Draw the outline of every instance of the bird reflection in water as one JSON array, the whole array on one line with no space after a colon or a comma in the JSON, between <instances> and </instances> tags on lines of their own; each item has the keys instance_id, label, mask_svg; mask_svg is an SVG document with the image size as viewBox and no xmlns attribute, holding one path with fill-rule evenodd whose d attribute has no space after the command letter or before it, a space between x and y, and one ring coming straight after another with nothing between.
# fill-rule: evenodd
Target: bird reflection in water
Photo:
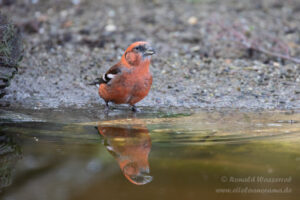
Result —
<instances>
[{"instance_id":1,"label":"bird reflection in water","mask_svg":"<svg viewBox=\"0 0 300 200\"><path fill-rule=\"evenodd\" d=\"M150 170L148 160L148 156L151 150L151 140L148 129L145 124L135 120L134 122L139 122L134 124L118 125L99 125L98 128L99 133L104 137L104 144L109 152L110 152L117 161L125 177L132 183L138 185L143 185L148 183L152 181L152 176L149 175Z\"/></svg>"}]
</instances>

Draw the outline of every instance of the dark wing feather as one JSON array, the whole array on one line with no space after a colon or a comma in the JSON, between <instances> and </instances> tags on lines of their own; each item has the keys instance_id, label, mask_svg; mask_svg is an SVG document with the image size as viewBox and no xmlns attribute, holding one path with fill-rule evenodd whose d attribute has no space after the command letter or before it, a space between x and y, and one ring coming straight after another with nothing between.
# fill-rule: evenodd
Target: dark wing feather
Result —
<instances>
[{"instance_id":1,"label":"dark wing feather","mask_svg":"<svg viewBox=\"0 0 300 200\"><path fill-rule=\"evenodd\" d=\"M117 64L112 67L100 78L95 79L94 82L93 82L88 85L93 85L102 84L102 83L106 84L116 75L120 73L121 73L121 66L118 64Z\"/></svg>"},{"instance_id":2,"label":"dark wing feather","mask_svg":"<svg viewBox=\"0 0 300 200\"><path fill-rule=\"evenodd\" d=\"M101 78L97 78L92 82L88 84L91 85L98 85L103 83L107 83Z\"/></svg>"}]
</instances>

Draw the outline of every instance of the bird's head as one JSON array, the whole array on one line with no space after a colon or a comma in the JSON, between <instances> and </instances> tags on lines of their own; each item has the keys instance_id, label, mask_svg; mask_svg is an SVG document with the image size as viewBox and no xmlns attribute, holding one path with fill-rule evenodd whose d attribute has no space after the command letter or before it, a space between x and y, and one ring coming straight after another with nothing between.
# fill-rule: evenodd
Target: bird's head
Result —
<instances>
[{"instance_id":1,"label":"bird's head","mask_svg":"<svg viewBox=\"0 0 300 200\"><path fill-rule=\"evenodd\" d=\"M143 64L150 63L151 55L155 54L155 50L151 47L149 43L144 41L138 41L140 42L135 42L130 45L126 50L123 56L122 57L122 61L128 63L129 65L134 67L139 66Z\"/></svg>"}]
</instances>

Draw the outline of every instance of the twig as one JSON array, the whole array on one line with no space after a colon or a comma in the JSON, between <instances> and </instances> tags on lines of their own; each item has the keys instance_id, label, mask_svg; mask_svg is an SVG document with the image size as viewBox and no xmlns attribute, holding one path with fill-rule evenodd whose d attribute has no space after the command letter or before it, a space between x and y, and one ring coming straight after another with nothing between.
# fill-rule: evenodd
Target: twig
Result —
<instances>
[{"instance_id":1,"label":"twig","mask_svg":"<svg viewBox=\"0 0 300 200\"><path fill-rule=\"evenodd\" d=\"M298 58L292 57L288 55L281 54L276 52L272 52L263 48L252 48L255 50L266 54L272 56L277 57L282 59L287 60L294 62L298 64L300 64L300 59Z\"/></svg>"}]
</instances>

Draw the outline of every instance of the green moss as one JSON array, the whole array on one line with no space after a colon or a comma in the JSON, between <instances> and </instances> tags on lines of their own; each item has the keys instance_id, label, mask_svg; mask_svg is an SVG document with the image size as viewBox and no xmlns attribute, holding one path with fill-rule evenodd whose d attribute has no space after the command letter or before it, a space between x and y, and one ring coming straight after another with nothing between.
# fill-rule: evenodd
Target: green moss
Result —
<instances>
[{"instance_id":1,"label":"green moss","mask_svg":"<svg viewBox=\"0 0 300 200\"><path fill-rule=\"evenodd\" d=\"M18 62L20 61L22 57L21 42L20 34L15 26L7 21L5 17L1 16L0 17L0 65L2 65L10 67L17 67Z\"/></svg>"},{"instance_id":2,"label":"green moss","mask_svg":"<svg viewBox=\"0 0 300 200\"><path fill-rule=\"evenodd\" d=\"M22 43L20 33L15 25L12 24L8 22L7 18L0 14L0 98L4 96L6 94L4 90L10 84L10 80L14 77L14 75L17 71L18 63L21 61L22 57Z\"/></svg>"}]
</instances>

